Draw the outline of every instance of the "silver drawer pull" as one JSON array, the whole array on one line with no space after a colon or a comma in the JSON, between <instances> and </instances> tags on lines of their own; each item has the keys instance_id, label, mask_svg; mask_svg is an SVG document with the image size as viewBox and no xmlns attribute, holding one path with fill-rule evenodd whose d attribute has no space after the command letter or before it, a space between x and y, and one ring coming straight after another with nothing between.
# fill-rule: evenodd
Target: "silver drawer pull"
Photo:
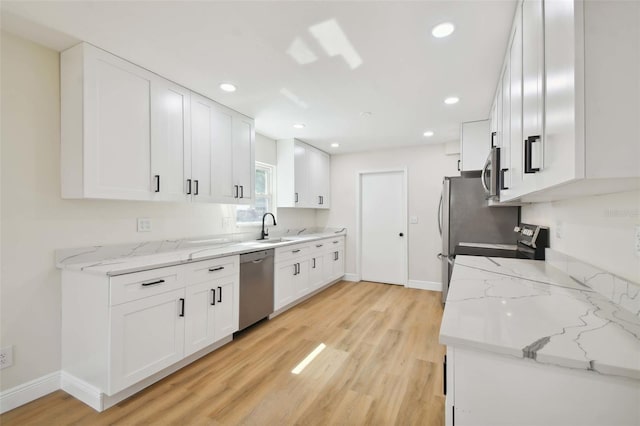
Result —
<instances>
[{"instance_id":1,"label":"silver drawer pull","mask_svg":"<svg viewBox=\"0 0 640 426\"><path fill-rule=\"evenodd\" d=\"M292 253L296 253L300 252L300 249L296 249L298 250L292 250Z\"/></svg>"},{"instance_id":2,"label":"silver drawer pull","mask_svg":"<svg viewBox=\"0 0 640 426\"><path fill-rule=\"evenodd\" d=\"M161 284L165 282L165 280L161 279L156 281L144 283L140 284L143 286L149 286Z\"/></svg>"},{"instance_id":3,"label":"silver drawer pull","mask_svg":"<svg viewBox=\"0 0 640 426\"><path fill-rule=\"evenodd\" d=\"M323 247L323 244L320 244L316 245L316 249L317 248Z\"/></svg>"},{"instance_id":4,"label":"silver drawer pull","mask_svg":"<svg viewBox=\"0 0 640 426\"><path fill-rule=\"evenodd\" d=\"M333 241L333 244L335 244L339 243L339 241Z\"/></svg>"},{"instance_id":5,"label":"silver drawer pull","mask_svg":"<svg viewBox=\"0 0 640 426\"><path fill-rule=\"evenodd\" d=\"M209 268L208 271L210 272L214 272L219 271L224 269L224 267L222 266L214 268Z\"/></svg>"}]
</instances>

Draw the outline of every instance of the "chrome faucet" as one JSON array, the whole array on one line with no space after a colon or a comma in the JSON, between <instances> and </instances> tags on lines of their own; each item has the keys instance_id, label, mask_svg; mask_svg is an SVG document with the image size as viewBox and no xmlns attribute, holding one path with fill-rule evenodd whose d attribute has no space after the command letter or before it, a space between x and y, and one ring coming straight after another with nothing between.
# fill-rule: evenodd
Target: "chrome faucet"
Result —
<instances>
[{"instance_id":1,"label":"chrome faucet","mask_svg":"<svg viewBox=\"0 0 640 426\"><path fill-rule=\"evenodd\" d=\"M262 228L260 241L265 239L269 236L268 231L269 230L265 230L265 219L269 214L273 219L273 226L277 225L275 217L272 213L268 212L263 215L262 222Z\"/></svg>"}]
</instances>

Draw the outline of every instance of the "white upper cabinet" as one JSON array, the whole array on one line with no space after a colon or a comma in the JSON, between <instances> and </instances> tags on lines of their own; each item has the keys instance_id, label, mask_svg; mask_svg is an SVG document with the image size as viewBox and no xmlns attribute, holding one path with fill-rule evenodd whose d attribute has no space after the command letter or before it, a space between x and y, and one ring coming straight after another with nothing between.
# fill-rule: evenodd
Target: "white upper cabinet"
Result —
<instances>
[{"instance_id":1,"label":"white upper cabinet","mask_svg":"<svg viewBox=\"0 0 640 426\"><path fill-rule=\"evenodd\" d=\"M82 43L61 54L61 77L62 133L61 143L62 197L67 198L98 198L136 200L183 201L247 204L253 201L255 132L253 120L133 64L86 43Z\"/></svg>"},{"instance_id":2,"label":"white upper cabinet","mask_svg":"<svg viewBox=\"0 0 640 426\"><path fill-rule=\"evenodd\" d=\"M255 162L254 153L255 137L254 120L242 115L238 113L234 113L233 120L233 150L234 154L233 161L233 174L234 196L236 196L236 202L243 204L250 204L254 199L255 169ZM238 192L236 195L236 186Z\"/></svg>"},{"instance_id":3,"label":"white upper cabinet","mask_svg":"<svg viewBox=\"0 0 640 426\"><path fill-rule=\"evenodd\" d=\"M151 165L151 87L155 76L145 70L89 45L80 44L62 53L61 70L61 89L62 93L61 112L62 121L61 130L61 165L62 197L67 198L102 198L140 200L153 199Z\"/></svg>"},{"instance_id":4,"label":"white upper cabinet","mask_svg":"<svg viewBox=\"0 0 640 426\"><path fill-rule=\"evenodd\" d=\"M155 200L174 201L188 201L190 196L187 192L187 181L191 175L191 152L190 93L187 89L165 80L157 78L152 81L151 92L151 173L153 178L152 187Z\"/></svg>"},{"instance_id":5,"label":"white upper cabinet","mask_svg":"<svg viewBox=\"0 0 640 426\"><path fill-rule=\"evenodd\" d=\"M288 207L330 209L330 155L302 142L294 139L277 141L278 171L277 190L278 196L278 207Z\"/></svg>"},{"instance_id":6,"label":"white upper cabinet","mask_svg":"<svg viewBox=\"0 0 640 426\"><path fill-rule=\"evenodd\" d=\"M484 166L491 149L491 125L490 120L477 121L462 123L461 130L461 171L481 170Z\"/></svg>"},{"instance_id":7,"label":"white upper cabinet","mask_svg":"<svg viewBox=\"0 0 640 426\"><path fill-rule=\"evenodd\" d=\"M501 192L500 201L544 201L604 193L627 191L640 188L640 146L638 142L640 109L640 96L631 95L638 93L640 69L640 2L620 2L564 0L524 0L518 7L514 23L514 30L505 61L511 76L509 118L511 164L504 180L509 189ZM521 30L521 57L517 49L518 26ZM503 109L503 134L507 131Z\"/></svg>"}]
</instances>

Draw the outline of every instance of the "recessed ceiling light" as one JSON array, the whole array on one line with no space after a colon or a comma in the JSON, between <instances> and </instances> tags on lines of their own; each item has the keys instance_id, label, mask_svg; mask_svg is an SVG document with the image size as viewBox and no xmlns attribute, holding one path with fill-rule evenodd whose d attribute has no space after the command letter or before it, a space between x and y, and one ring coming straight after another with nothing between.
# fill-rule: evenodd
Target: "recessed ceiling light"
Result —
<instances>
[{"instance_id":1,"label":"recessed ceiling light","mask_svg":"<svg viewBox=\"0 0 640 426\"><path fill-rule=\"evenodd\" d=\"M332 143L331 146L333 148L338 148L340 146L339 143Z\"/></svg>"},{"instance_id":2,"label":"recessed ceiling light","mask_svg":"<svg viewBox=\"0 0 640 426\"><path fill-rule=\"evenodd\" d=\"M220 89L226 92L235 92L237 88L236 87L236 86L230 83L221 83L219 86Z\"/></svg>"},{"instance_id":3,"label":"recessed ceiling light","mask_svg":"<svg viewBox=\"0 0 640 426\"><path fill-rule=\"evenodd\" d=\"M302 129L306 127L305 124L301 123L295 123L297 124L293 124L293 127L297 129Z\"/></svg>"},{"instance_id":4,"label":"recessed ceiling light","mask_svg":"<svg viewBox=\"0 0 640 426\"><path fill-rule=\"evenodd\" d=\"M459 102L459 98L454 96L453 97L449 97L444 100L444 103L450 105L455 104Z\"/></svg>"},{"instance_id":5,"label":"recessed ceiling light","mask_svg":"<svg viewBox=\"0 0 640 426\"><path fill-rule=\"evenodd\" d=\"M425 131L423 134L423 136L427 137L431 137L435 134L434 133L433 131Z\"/></svg>"},{"instance_id":6,"label":"recessed ceiling light","mask_svg":"<svg viewBox=\"0 0 640 426\"><path fill-rule=\"evenodd\" d=\"M455 28L455 27L452 23L448 22L444 22L435 26L432 30L432 35L437 38L442 38L446 37L450 35L454 32Z\"/></svg>"}]
</instances>

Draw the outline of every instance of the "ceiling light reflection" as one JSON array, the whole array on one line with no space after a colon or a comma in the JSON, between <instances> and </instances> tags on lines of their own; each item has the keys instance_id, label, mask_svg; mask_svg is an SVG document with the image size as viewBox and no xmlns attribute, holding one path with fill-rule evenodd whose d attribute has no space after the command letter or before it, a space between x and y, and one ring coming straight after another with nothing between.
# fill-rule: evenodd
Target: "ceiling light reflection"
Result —
<instances>
[{"instance_id":1,"label":"ceiling light reflection","mask_svg":"<svg viewBox=\"0 0 640 426\"><path fill-rule=\"evenodd\" d=\"M285 53L289 54L299 65L304 65L315 62L318 58L305 42L304 40L297 36L293 41Z\"/></svg>"},{"instance_id":2,"label":"ceiling light reflection","mask_svg":"<svg viewBox=\"0 0 640 426\"><path fill-rule=\"evenodd\" d=\"M301 373L307 365L308 365L314 360L316 356L320 354L326 347L325 343L321 343L298 364L291 372L292 373L297 375Z\"/></svg>"},{"instance_id":3,"label":"ceiling light reflection","mask_svg":"<svg viewBox=\"0 0 640 426\"><path fill-rule=\"evenodd\" d=\"M299 97L288 89L286 88L280 88L280 93L292 102L299 107L303 109L307 109L308 108L308 104L300 99Z\"/></svg>"},{"instance_id":4,"label":"ceiling light reflection","mask_svg":"<svg viewBox=\"0 0 640 426\"><path fill-rule=\"evenodd\" d=\"M432 35L437 38L441 38L446 37L450 35L454 32L455 28L455 27L452 23L448 22L444 22L435 26L432 30Z\"/></svg>"},{"instance_id":5,"label":"ceiling light reflection","mask_svg":"<svg viewBox=\"0 0 640 426\"><path fill-rule=\"evenodd\" d=\"M331 19L309 27L309 31L316 39L328 55L332 57L337 55L341 55L351 70L358 68L363 62L361 58L341 28L336 19Z\"/></svg>"}]
</instances>

